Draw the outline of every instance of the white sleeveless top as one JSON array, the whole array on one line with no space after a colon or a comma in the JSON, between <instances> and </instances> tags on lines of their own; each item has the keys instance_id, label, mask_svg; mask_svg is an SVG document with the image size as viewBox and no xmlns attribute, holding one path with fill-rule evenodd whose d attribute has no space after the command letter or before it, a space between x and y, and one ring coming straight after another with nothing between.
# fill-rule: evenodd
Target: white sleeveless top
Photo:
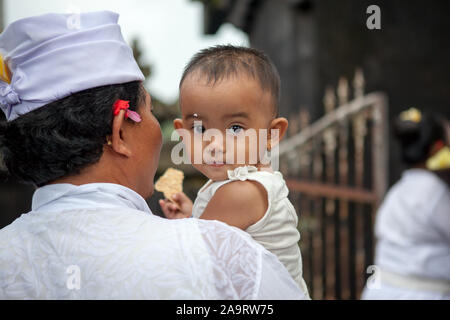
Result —
<instances>
[{"instance_id":1,"label":"white sleeveless top","mask_svg":"<svg viewBox=\"0 0 450 320\"><path fill-rule=\"evenodd\" d=\"M308 297L308 290L302 276L302 261L300 249L298 245L300 238L300 234L297 228L298 222L298 217L294 208L288 198L289 191L283 178L280 172L259 171L255 166L245 166L228 171L228 180L216 181L209 180L199 191L193 207L192 213L194 218L199 218L204 211L208 203L219 188L228 183L239 180L241 181L250 180L258 182L265 188L268 196L268 207L263 217L257 222L249 227L245 231L255 240L271 252L276 255L302 290Z\"/></svg>"}]
</instances>

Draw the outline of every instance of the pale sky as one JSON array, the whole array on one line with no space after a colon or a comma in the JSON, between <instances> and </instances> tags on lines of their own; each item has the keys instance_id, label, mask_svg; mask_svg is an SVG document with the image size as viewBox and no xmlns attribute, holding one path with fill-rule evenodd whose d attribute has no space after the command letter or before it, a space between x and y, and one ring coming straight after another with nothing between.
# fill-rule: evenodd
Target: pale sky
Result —
<instances>
[{"instance_id":1,"label":"pale sky","mask_svg":"<svg viewBox=\"0 0 450 320\"><path fill-rule=\"evenodd\" d=\"M212 45L219 44L249 45L247 35L229 24L223 25L216 35L210 36L203 35L203 7L201 3L189 0L38 0L4 0L5 26L13 21L22 18L50 12L58 12L62 13L104 10L110 10L120 14L119 20L125 40L131 44L132 38L137 37L140 43L144 61L152 65L152 76L146 84L151 94L168 103L172 103L178 96L178 83L185 65L198 50Z\"/></svg>"}]
</instances>

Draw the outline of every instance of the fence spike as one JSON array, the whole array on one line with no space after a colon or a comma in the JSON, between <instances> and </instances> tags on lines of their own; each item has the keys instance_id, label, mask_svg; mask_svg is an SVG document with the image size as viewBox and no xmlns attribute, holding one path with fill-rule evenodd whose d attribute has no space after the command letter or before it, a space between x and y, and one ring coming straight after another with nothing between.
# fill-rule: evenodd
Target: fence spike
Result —
<instances>
[{"instance_id":1,"label":"fence spike","mask_svg":"<svg viewBox=\"0 0 450 320\"><path fill-rule=\"evenodd\" d=\"M364 76L363 72L361 68L357 68L355 72L354 81L353 79L354 94L355 98L359 98L364 96L365 82Z\"/></svg>"},{"instance_id":2,"label":"fence spike","mask_svg":"<svg viewBox=\"0 0 450 320\"><path fill-rule=\"evenodd\" d=\"M298 116L294 115L292 115L288 117L289 124L288 129L289 136L292 136L299 132Z\"/></svg>"},{"instance_id":3,"label":"fence spike","mask_svg":"<svg viewBox=\"0 0 450 320\"><path fill-rule=\"evenodd\" d=\"M325 91L325 95L323 101L324 106L325 108L325 112L327 113L333 110L334 110L335 106L336 100L333 87L328 85Z\"/></svg>"},{"instance_id":4,"label":"fence spike","mask_svg":"<svg viewBox=\"0 0 450 320\"><path fill-rule=\"evenodd\" d=\"M300 110L299 117L299 122L300 128L298 129L302 130L308 126L310 122L310 118L309 111L305 108L304 108Z\"/></svg>"},{"instance_id":5,"label":"fence spike","mask_svg":"<svg viewBox=\"0 0 450 320\"><path fill-rule=\"evenodd\" d=\"M348 85L348 81L345 77L341 77L339 80L337 91L338 96L339 100L339 104L342 105L347 103L349 94L348 92L349 90Z\"/></svg>"}]
</instances>

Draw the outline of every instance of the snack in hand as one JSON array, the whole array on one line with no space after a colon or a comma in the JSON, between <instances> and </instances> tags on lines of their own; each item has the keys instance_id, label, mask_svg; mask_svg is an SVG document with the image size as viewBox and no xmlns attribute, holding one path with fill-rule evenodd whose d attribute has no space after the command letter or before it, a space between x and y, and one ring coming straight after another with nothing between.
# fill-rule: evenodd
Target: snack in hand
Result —
<instances>
[{"instance_id":1,"label":"snack in hand","mask_svg":"<svg viewBox=\"0 0 450 320\"><path fill-rule=\"evenodd\" d=\"M155 189L160 192L162 192L169 201L173 202L172 196L177 193L182 192L183 188L182 186L184 177L184 173L182 171L172 168L168 168L162 176L158 180L155 184Z\"/></svg>"}]
</instances>

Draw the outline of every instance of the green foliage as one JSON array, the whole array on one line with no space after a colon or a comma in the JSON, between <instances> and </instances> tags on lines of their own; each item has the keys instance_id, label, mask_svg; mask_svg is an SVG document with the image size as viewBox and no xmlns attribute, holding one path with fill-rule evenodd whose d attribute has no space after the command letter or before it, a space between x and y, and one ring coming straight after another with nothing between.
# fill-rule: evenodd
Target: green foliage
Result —
<instances>
[{"instance_id":1,"label":"green foliage","mask_svg":"<svg viewBox=\"0 0 450 320\"><path fill-rule=\"evenodd\" d=\"M152 69L150 65L146 64L141 60L142 58L142 52L139 45L139 40L135 37L132 41L131 47L133 51L133 55L139 66L146 79L150 77L151 75L151 71Z\"/></svg>"}]
</instances>

